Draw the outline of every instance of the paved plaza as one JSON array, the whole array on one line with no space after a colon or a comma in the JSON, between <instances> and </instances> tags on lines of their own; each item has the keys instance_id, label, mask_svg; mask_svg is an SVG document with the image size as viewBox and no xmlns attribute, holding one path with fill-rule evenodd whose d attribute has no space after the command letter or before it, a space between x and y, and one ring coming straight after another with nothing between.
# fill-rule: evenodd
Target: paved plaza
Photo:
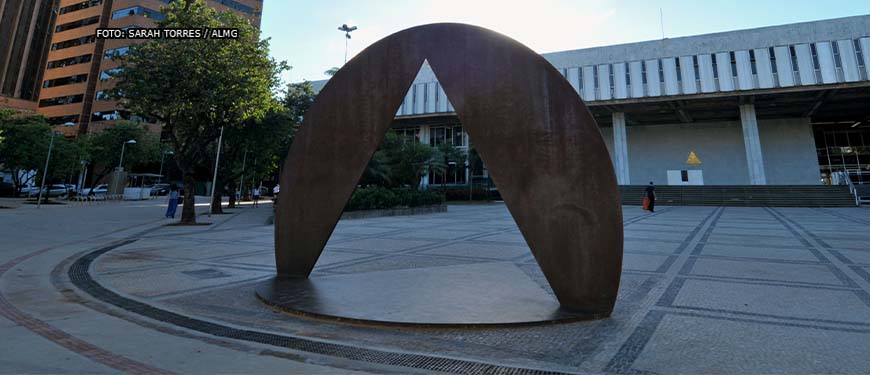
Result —
<instances>
[{"instance_id":1,"label":"paved plaza","mask_svg":"<svg viewBox=\"0 0 870 375\"><path fill-rule=\"evenodd\" d=\"M593 321L512 327L455 328L423 328L354 324L292 316L269 308L255 297L254 286L274 275L273 227L266 224L272 207L238 208L225 215L199 218L212 225L191 227L165 226L160 202L0 209L0 338L0 372L9 373L160 373L352 373L606 373L629 374L710 373L867 373L870 363L870 209L663 207L651 214L632 206L624 206L625 256L619 297L612 318ZM552 293L504 204L451 205L447 213L340 221L311 277L352 282L374 272L412 272L423 268L459 278L465 272L488 270L526 280Z\"/></svg>"}]
</instances>

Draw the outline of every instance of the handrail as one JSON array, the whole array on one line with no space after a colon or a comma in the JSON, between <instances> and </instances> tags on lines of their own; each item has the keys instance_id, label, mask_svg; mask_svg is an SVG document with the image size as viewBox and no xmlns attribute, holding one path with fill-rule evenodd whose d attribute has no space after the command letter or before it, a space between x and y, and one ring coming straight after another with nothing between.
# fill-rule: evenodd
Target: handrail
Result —
<instances>
[{"instance_id":1,"label":"handrail","mask_svg":"<svg viewBox=\"0 0 870 375\"><path fill-rule=\"evenodd\" d=\"M861 200L859 195L857 189L851 179L848 170L842 170L834 172L837 177L838 182L839 186L844 184L848 186L850 192L854 198L856 207L860 207L861 203Z\"/></svg>"}]
</instances>

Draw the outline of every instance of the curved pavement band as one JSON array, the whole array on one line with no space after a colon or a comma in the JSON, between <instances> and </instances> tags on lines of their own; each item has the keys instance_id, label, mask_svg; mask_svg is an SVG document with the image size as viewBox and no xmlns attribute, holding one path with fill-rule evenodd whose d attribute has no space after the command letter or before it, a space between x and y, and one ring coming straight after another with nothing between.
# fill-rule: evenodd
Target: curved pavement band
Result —
<instances>
[{"instance_id":1,"label":"curved pavement band","mask_svg":"<svg viewBox=\"0 0 870 375\"><path fill-rule=\"evenodd\" d=\"M329 81L307 113L291 147L281 178L282 194L293 198L279 200L275 221L275 257L279 276L308 278L338 221L343 207L391 123L396 112L424 60L428 61L495 181L511 213L561 305L597 317L610 316L616 299L621 271L623 236L619 195L614 170L597 124L575 91L550 63L523 45L500 34L474 26L459 24L431 24L404 30L375 43L353 58Z\"/></svg>"}]
</instances>

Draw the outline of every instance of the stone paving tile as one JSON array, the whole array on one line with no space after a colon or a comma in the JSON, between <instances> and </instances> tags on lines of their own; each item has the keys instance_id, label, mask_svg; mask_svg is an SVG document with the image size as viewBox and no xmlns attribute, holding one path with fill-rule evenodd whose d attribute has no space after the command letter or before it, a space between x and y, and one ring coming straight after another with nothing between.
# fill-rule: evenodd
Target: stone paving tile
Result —
<instances>
[{"instance_id":1,"label":"stone paving tile","mask_svg":"<svg viewBox=\"0 0 870 375\"><path fill-rule=\"evenodd\" d=\"M755 283L737 283L717 280L683 279L677 283L673 302L667 306L705 309L716 311L741 312L750 315L768 315L819 322L826 321L852 322L870 326L870 297L864 291L809 287L803 286L771 285Z\"/></svg>"},{"instance_id":2,"label":"stone paving tile","mask_svg":"<svg viewBox=\"0 0 870 375\"><path fill-rule=\"evenodd\" d=\"M841 286L850 286L827 265L807 264L794 264L755 260L739 260L708 258L693 258L692 267L685 274L690 275L722 277L726 278L804 283L816 285Z\"/></svg>"},{"instance_id":3,"label":"stone paving tile","mask_svg":"<svg viewBox=\"0 0 870 375\"><path fill-rule=\"evenodd\" d=\"M673 241L648 241L641 239L636 239L626 238L624 242L624 251L629 252L645 252L667 254L672 254L679 249L681 242Z\"/></svg>"},{"instance_id":4,"label":"stone paving tile","mask_svg":"<svg viewBox=\"0 0 870 375\"><path fill-rule=\"evenodd\" d=\"M832 373L861 373L870 367L870 346L865 344L870 341L870 331L836 330L786 324L770 324L758 321L666 314L652 331L652 335L633 363L632 369L664 374L704 374L721 373L750 374L788 374L797 372L807 374Z\"/></svg>"},{"instance_id":5,"label":"stone paving tile","mask_svg":"<svg viewBox=\"0 0 870 375\"><path fill-rule=\"evenodd\" d=\"M643 271L652 272L657 272L661 273L667 271L667 267L673 262L674 258L673 256L646 254L626 253L623 257L623 270Z\"/></svg>"},{"instance_id":6,"label":"stone paving tile","mask_svg":"<svg viewBox=\"0 0 870 375\"><path fill-rule=\"evenodd\" d=\"M386 253L414 248L422 246L435 244L435 241L419 240L401 240L385 238L366 238L356 240L343 242L332 245L327 242L327 246L334 248L363 250Z\"/></svg>"},{"instance_id":7,"label":"stone paving tile","mask_svg":"<svg viewBox=\"0 0 870 375\"><path fill-rule=\"evenodd\" d=\"M435 248L422 251L415 253L422 254L463 257L478 258L486 258L498 260L512 259L527 254L531 254L530 249L524 245L506 244L502 245L489 243L465 242L458 242Z\"/></svg>"},{"instance_id":8,"label":"stone paving tile","mask_svg":"<svg viewBox=\"0 0 870 375\"><path fill-rule=\"evenodd\" d=\"M728 245L711 243L705 244L697 255L708 256L740 257L749 258L757 258L779 260L792 260L799 261L818 262L819 260L811 250L799 247L791 248L766 247L762 246L748 246Z\"/></svg>"}]
</instances>

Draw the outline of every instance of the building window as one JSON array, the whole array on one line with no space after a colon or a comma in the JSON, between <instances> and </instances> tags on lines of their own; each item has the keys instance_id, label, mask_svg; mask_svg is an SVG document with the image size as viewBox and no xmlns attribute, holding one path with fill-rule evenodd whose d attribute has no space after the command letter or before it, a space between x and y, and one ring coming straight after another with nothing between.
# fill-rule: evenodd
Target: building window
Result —
<instances>
[{"instance_id":1,"label":"building window","mask_svg":"<svg viewBox=\"0 0 870 375\"><path fill-rule=\"evenodd\" d=\"M692 56L693 64L694 77L697 82L700 78L699 69L698 57L695 55Z\"/></svg>"},{"instance_id":2,"label":"building window","mask_svg":"<svg viewBox=\"0 0 870 375\"><path fill-rule=\"evenodd\" d=\"M74 29L90 25L95 24L99 22L99 16L95 16L83 19L59 25L54 28L56 33L60 32Z\"/></svg>"},{"instance_id":3,"label":"building window","mask_svg":"<svg viewBox=\"0 0 870 375\"><path fill-rule=\"evenodd\" d=\"M736 61L735 52L731 51L733 52L729 52L730 56L730 61L732 73L732 77L737 77L738 75L737 70L737 66Z\"/></svg>"},{"instance_id":4,"label":"building window","mask_svg":"<svg viewBox=\"0 0 870 375\"><path fill-rule=\"evenodd\" d=\"M815 70L818 71L820 70L820 66L815 43L810 43L811 51L814 67Z\"/></svg>"},{"instance_id":5,"label":"building window","mask_svg":"<svg viewBox=\"0 0 870 375\"><path fill-rule=\"evenodd\" d=\"M46 107L77 103L82 102L84 95L80 94L67 96L45 99L44 99L39 102L39 107Z\"/></svg>"},{"instance_id":6,"label":"building window","mask_svg":"<svg viewBox=\"0 0 870 375\"><path fill-rule=\"evenodd\" d=\"M578 90L582 90L583 86L583 72L582 68L578 67Z\"/></svg>"},{"instance_id":7,"label":"building window","mask_svg":"<svg viewBox=\"0 0 870 375\"><path fill-rule=\"evenodd\" d=\"M658 77L659 83L660 85L664 85L664 77L663 64L662 60L658 60Z\"/></svg>"},{"instance_id":8,"label":"building window","mask_svg":"<svg viewBox=\"0 0 870 375\"><path fill-rule=\"evenodd\" d=\"M862 74L864 79L867 79L867 77L864 72L864 70L863 51L861 49L860 41L856 39L853 42L856 54L859 74Z\"/></svg>"},{"instance_id":9,"label":"building window","mask_svg":"<svg viewBox=\"0 0 870 375\"><path fill-rule=\"evenodd\" d=\"M629 66L626 66L625 73L625 81L627 86L630 87L631 85L631 79L630 70Z\"/></svg>"},{"instance_id":10,"label":"building window","mask_svg":"<svg viewBox=\"0 0 870 375\"><path fill-rule=\"evenodd\" d=\"M643 62L641 64L641 72L642 82L645 86L647 83L647 73L646 64L647 63Z\"/></svg>"},{"instance_id":11,"label":"building window","mask_svg":"<svg viewBox=\"0 0 870 375\"><path fill-rule=\"evenodd\" d=\"M111 79L118 74L124 70L120 68L114 68L112 69L108 69L101 72L100 76L100 80L107 80Z\"/></svg>"},{"instance_id":12,"label":"building window","mask_svg":"<svg viewBox=\"0 0 870 375\"><path fill-rule=\"evenodd\" d=\"M755 57L754 50L749 50L750 62L751 70L751 74L756 75L757 75L757 69Z\"/></svg>"},{"instance_id":13,"label":"building window","mask_svg":"<svg viewBox=\"0 0 870 375\"><path fill-rule=\"evenodd\" d=\"M837 68L842 68L842 62L841 58L838 44L836 42L832 42L831 44L836 69Z\"/></svg>"},{"instance_id":14,"label":"building window","mask_svg":"<svg viewBox=\"0 0 870 375\"><path fill-rule=\"evenodd\" d=\"M63 7L58 10L58 14L64 14L80 10L85 9L102 4L103 0L89 0L85 1L82 1L78 3L71 5Z\"/></svg>"},{"instance_id":15,"label":"building window","mask_svg":"<svg viewBox=\"0 0 870 375\"><path fill-rule=\"evenodd\" d=\"M140 15L146 18L154 19L160 21L164 19L164 17L161 13L144 7L138 6L134 6L127 8L121 9L113 12L112 19L118 19L130 16Z\"/></svg>"},{"instance_id":16,"label":"building window","mask_svg":"<svg viewBox=\"0 0 870 375\"><path fill-rule=\"evenodd\" d=\"M55 87L84 82L87 80L88 74L80 74L66 77L62 77L44 81L43 88Z\"/></svg>"},{"instance_id":17,"label":"building window","mask_svg":"<svg viewBox=\"0 0 870 375\"><path fill-rule=\"evenodd\" d=\"M48 69L52 69L84 63L90 62L92 58L92 54L86 54L88 55L83 55L64 59L52 61L48 62L47 67Z\"/></svg>"},{"instance_id":18,"label":"building window","mask_svg":"<svg viewBox=\"0 0 870 375\"><path fill-rule=\"evenodd\" d=\"M597 65L593 65L593 71L594 83L594 87L596 91L599 89L599 78L598 80L599 74Z\"/></svg>"},{"instance_id":19,"label":"building window","mask_svg":"<svg viewBox=\"0 0 870 375\"><path fill-rule=\"evenodd\" d=\"M773 47L772 47L770 48L769 49L769 57L770 57L772 73L776 76L778 71L777 72L777 67L775 51Z\"/></svg>"},{"instance_id":20,"label":"building window","mask_svg":"<svg viewBox=\"0 0 870 375\"><path fill-rule=\"evenodd\" d=\"M70 115L66 116L51 117L46 119L46 122L50 125L54 126L61 125L67 123L79 123L79 115Z\"/></svg>"},{"instance_id":21,"label":"building window","mask_svg":"<svg viewBox=\"0 0 870 375\"><path fill-rule=\"evenodd\" d=\"M112 98L107 90L99 90L95 95L95 99L99 101L108 101Z\"/></svg>"},{"instance_id":22,"label":"building window","mask_svg":"<svg viewBox=\"0 0 870 375\"><path fill-rule=\"evenodd\" d=\"M679 58L675 58L676 74L677 81L678 83L682 82L681 71L680 59Z\"/></svg>"},{"instance_id":23,"label":"building window","mask_svg":"<svg viewBox=\"0 0 870 375\"><path fill-rule=\"evenodd\" d=\"M688 182L689 180L688 175L688 171L686 170L681 170L681 181L684 182Z\"/></svg>"},{"instance_id":24,"label":"building window","mask_svg":"<svg viewBox=\"0 0 870 375\"><path fill-rule=\"evenodd\" d=\"M64 49L86 44L92 43L96 40L94 35L89 35L83 37L64 41L52 44L51 49L52 51Z\"/></svg>"},{"instance_id":25,"label":"building window","mask_svg":"<svg viewBox=\"0 0 870 375\"><path fill-rule=\"evenodd\" d=\"M609 81L608 83L611 96L613 96L615 82L614 81L614 70L613 65L608 65L608 73L609 73L608 77Z\"/></svg>"},{"instance_id":26,"label":"building window","mask_svg":"<svg viewBox=\"0 0 870 375\"><path fill-rule=\"evenodd\" d=\"M711 54L712 67L714 80L718 80L719 75L718 74L717 54Z\"/></svg>"},{"instance_id":27,"label":"building window","mask_svg":"<svg viewBox=\"0 0 870 375\"><path fill-rule=\"evenodd\" d=\"M127 54L129 50L129 46L123 46L125 47L121 47L113 49L106 50L104 53L104 59L110 59L114 57L122 56Z\"/></svg>"}]
</instances>

